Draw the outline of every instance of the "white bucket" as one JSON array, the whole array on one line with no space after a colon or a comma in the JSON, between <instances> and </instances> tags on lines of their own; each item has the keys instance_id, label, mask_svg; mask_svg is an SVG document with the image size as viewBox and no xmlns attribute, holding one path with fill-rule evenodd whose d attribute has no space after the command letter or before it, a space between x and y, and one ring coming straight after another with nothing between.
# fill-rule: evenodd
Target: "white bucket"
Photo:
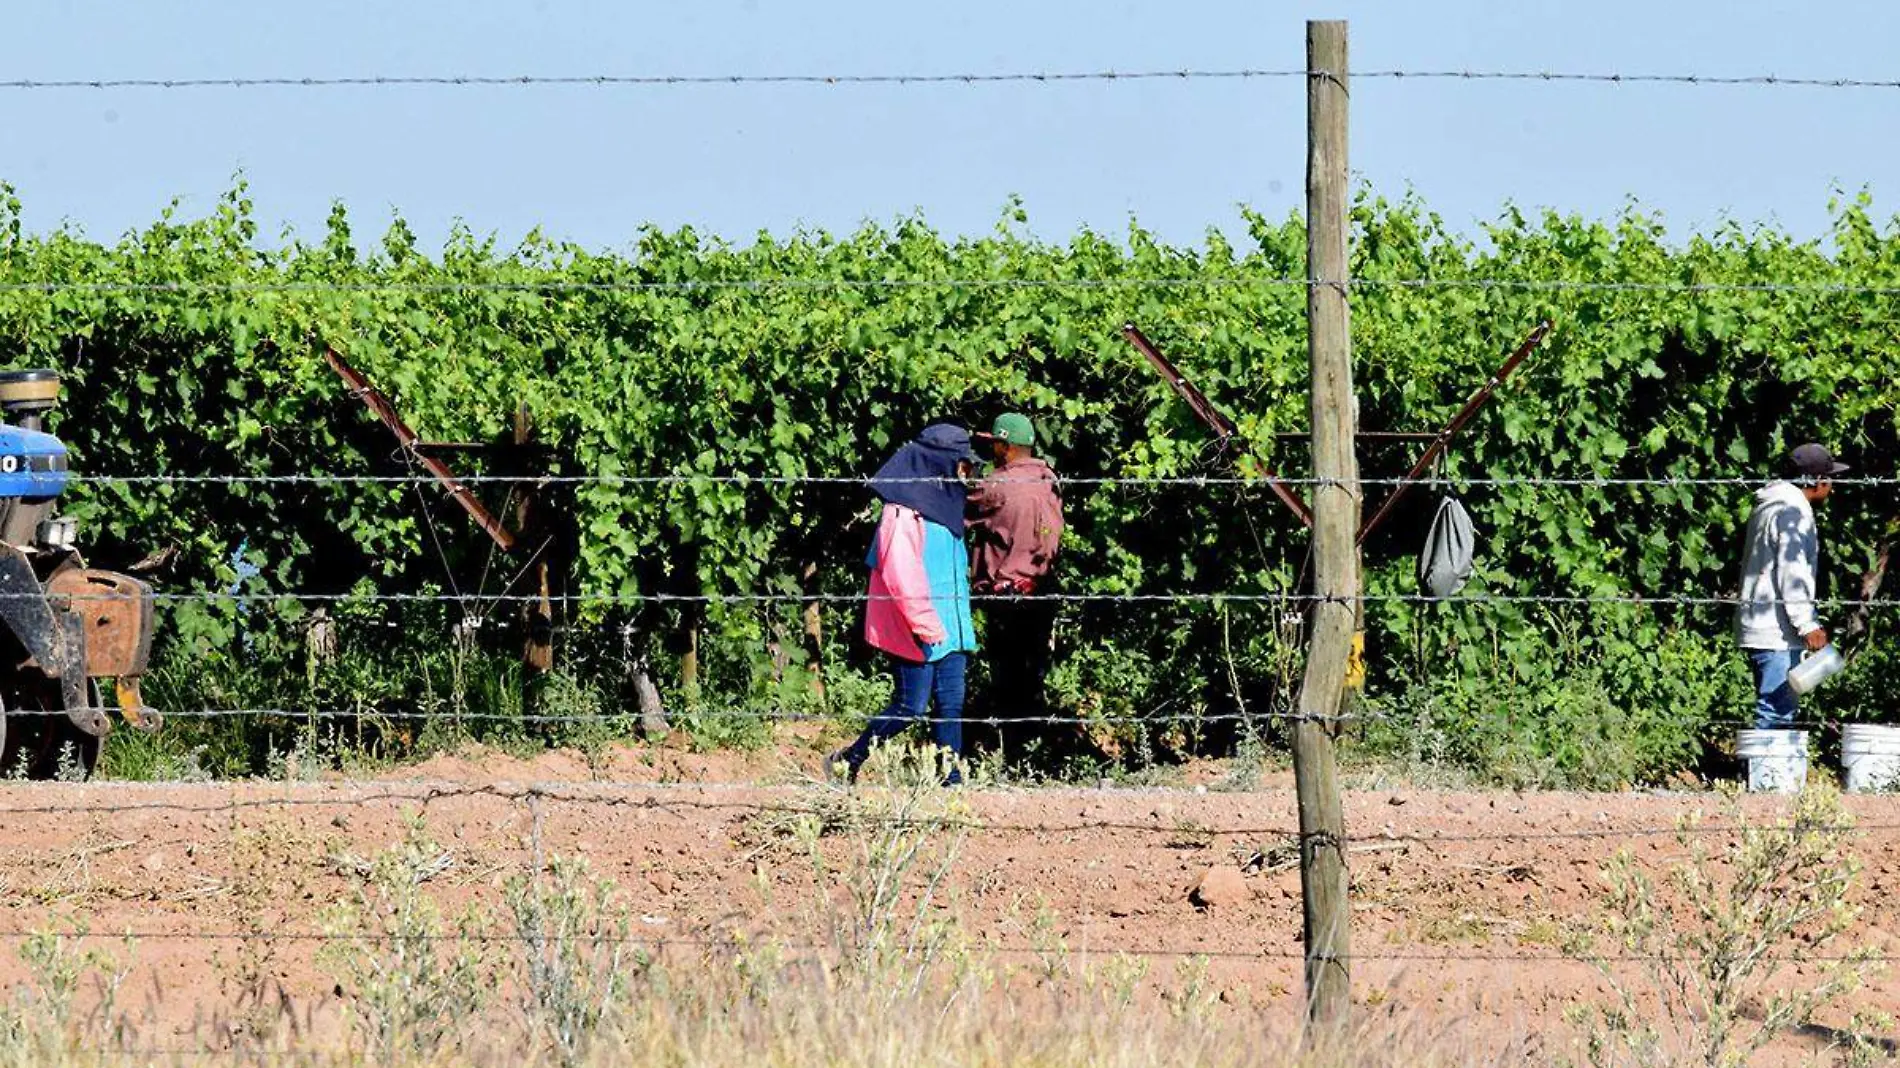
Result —
<instances>
[{"instance_id":1,"label":"white bucket","mask_svg":"<svg viewBox=\"0 0 1900 1068\"><path fill-rule=\"evenodd\" d=\"M1900 727L1863 724L1844 725L1842 739L1842 758L1846 790L1850 792L1870 792L1890 790L1900 787Z\"/></svg>"},{"instance_id":2,"label":"white bucket","mask_svg":"<svg viewBox=\"0 0 1900 1068\"><path fill-rule=\"evenodd\" d=\"M1737 756L1749 760L1748 788L1751 792L1799 793L1805 782L1808 760L1808 736L1806 732L1793 730L1740 730L1737 737Z\"/></svg>"}]
</instances>

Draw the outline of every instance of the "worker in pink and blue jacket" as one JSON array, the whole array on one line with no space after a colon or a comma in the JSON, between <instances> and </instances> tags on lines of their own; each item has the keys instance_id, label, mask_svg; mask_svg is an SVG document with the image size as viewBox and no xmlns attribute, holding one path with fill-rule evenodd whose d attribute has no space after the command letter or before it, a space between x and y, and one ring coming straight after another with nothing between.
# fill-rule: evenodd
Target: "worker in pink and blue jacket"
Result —
<instances>
[{"instance_id":1,"label":"worker in pink and blue jacket","mask_svg":"<svg viewBox=\"0 0 1900 1068\"><path fill-rule=\"evenodd\" d=\"M881 467L869 485L884 504L867 562L870 570L865 629L866 642L886 655L894 678L894 694L889 706L871 721L856 741L830 758L828 771L854 779L875 744L894 736L935 709L930 721L934 740L953 758L961 755L967 662L977 646L970 608L969 561L964 532L967 480L978 461L966 428L937 423L926 428ZM954 767L945 780L950 785L962 781Z\"/></svg>"}]
</instances>

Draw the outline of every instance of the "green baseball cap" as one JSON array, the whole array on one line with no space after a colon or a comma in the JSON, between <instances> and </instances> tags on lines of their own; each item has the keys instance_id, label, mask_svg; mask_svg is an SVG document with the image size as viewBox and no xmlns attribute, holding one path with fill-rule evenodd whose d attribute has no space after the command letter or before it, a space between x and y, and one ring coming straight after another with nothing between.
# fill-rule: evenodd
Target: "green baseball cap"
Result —
<instances>
[{"instance_id":1,"label":"green baseball cap","mask_svg":"<svg viewBox=\"0 0 1900 1068\"><path fill-rule=\"evenodd\" d=\"M1012 445L1034 447L1036 440L1035 428L1029 417L1020 413L1010 412L999 415L992 424L990 437Z\"/></svg>"}]
</instances>

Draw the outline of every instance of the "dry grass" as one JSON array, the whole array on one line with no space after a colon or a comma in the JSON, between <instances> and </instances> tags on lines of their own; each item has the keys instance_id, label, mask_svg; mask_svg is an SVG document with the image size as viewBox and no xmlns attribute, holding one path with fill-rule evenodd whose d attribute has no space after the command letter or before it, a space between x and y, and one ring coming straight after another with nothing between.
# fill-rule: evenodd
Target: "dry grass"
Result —
<instances>
[{"instance_id":1,"label":"dry grass","mask_svg":"<svg viewBox=\"0 0 1900 1068\"><path fill-rule=\"evenodd\" d=\"M550 1044L524 1020L508 1031L489 1026L453 1047L372 1057L361 1052L280 1045L219 1055L210 1043L195 1051L188 1040L131 1037L105 1045L36 1043L14 1058L0 1052L0 1065L226 1064L563 1066L642 1064L696 1068L742 1064L763 1068L906 1068L919 1064L1061 1068L1137 1068L1141 1066L1285 1066L1289 1068L1473 1068L1545 1062L1549 1059L1534 1041L1471 1036L1451 1029L1412 1027L1393 1017L1379 1016L1326 1047L1302 1043L1296 1026L1249 1009L1193 1002L1188 989L1160 1007L1127 1005L1077 986L1036 997L937 993L866 1012L855 991L809 981L789 982L764 993L738 976L716 981L703 976L686 989L663 975L668 997L649 999L595 1037L589 1054L577 1059Z\"/></svg>"}]
</instances>

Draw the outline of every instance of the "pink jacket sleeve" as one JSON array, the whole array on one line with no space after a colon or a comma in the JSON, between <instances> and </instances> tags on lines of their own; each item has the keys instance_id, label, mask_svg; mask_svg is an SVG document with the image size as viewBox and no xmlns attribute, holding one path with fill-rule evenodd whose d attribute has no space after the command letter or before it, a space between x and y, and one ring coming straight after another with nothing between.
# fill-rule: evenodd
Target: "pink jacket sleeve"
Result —
<instances>
[{"instance_id":1,"label":"pink jacket sleeve","mask_svg":"<svg viewBox=\"0 0 1900 1068\"><path fill-rule=\"evenodd\" d=\"M890 506L880 529L878 551L879 568L896 608L915 637L924 644L939 644L948 636L931 599L929 578L923 560L923 521L916 512L900 506Z\"/></svg>"}]
</instances>

